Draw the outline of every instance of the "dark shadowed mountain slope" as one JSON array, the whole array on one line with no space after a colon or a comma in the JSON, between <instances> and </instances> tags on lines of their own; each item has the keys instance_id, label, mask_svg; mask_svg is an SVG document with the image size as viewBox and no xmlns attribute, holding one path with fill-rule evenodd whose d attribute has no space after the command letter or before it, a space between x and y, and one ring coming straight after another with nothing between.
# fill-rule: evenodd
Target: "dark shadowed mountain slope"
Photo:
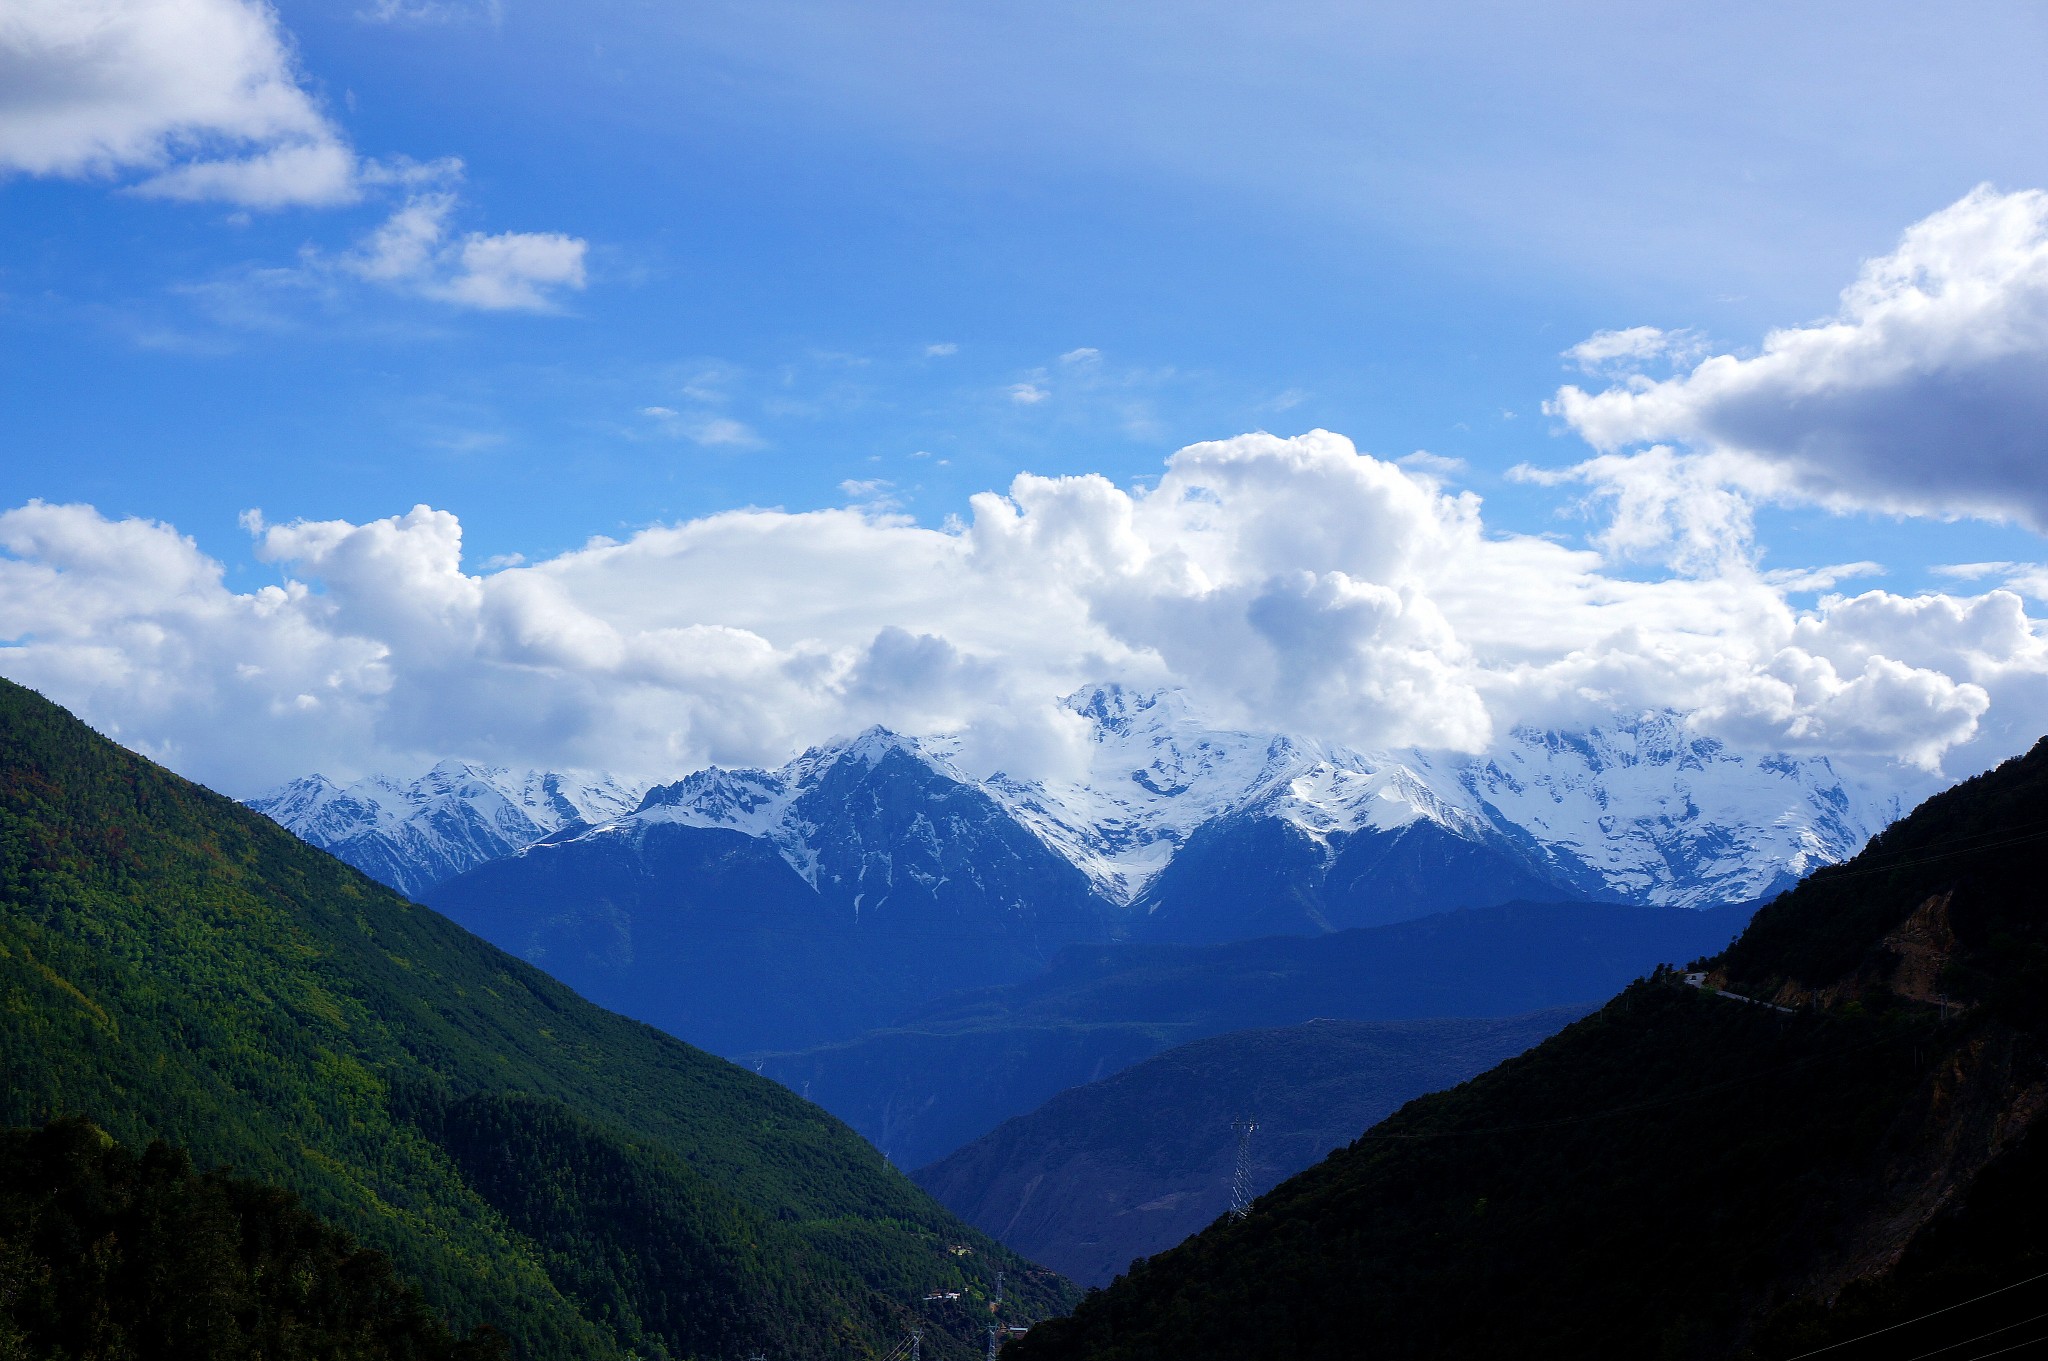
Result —
<instances>
[{"instance_id":1,"label":"dark shadowed mountain slope","mask_svg":"<svg viewBox=\"0 0 2048 1361\"><path fill-rule=\"evenodd\" d=\"M1499 835L1472 828L1456 833L1425 819L1393 830L1365 829L1317 838L1279 817L1242 815L1215 820L1197 829L1137 902L1131 930L1140 939L1205 944L1276 934L1314 934L1398 922L1446 911L1557 897L1568 892L1532 858Z\"/></svg>"},{"instance_id":2,"label":"dark shadowed mountain slope","mask_svg":"<svg viewBox=\"0 0 2048 1361\"><path fill-rule=\"evenodd\" d=\"M1107 908L1081 873L974 786L963 782L904 739L876 730L840 747L817 749L782 772L707 771L650 792L636 812L596 828L578 828L435 886L425 900L479 934L551 972L598 1002L723 1053L815 1043L882 1024L905 1008L962 987L1014 981L1037 971L1064 944L1105 939Z\"/></svg>"},{"instance_id":3,"label":"dark shadowed mountain slope","mask_svg":"<svg viewBox=\"0 0 2048 1361\"><path fill-rule=\"evenodd\" d=\"M888 1005L864 960L851 915L835 911L767 842L728 829L657 823L633 835L541 847L479 868L427 892L426 898L461 924L610 1008L657 1026L716 1052L737 1053L750 1046L801 1044L820 1036L857 1032Z\"/></svg>"},{"instance_id":4,"label":"dark shadowed mountain slope","mask_svg":"<svg viewBox=\"0 0 2048 1361\"><path fill-rule=\"evenodd\" d=\"M1296 1024L1317 1018L1384 1020L1450 1016L1508 1016L1605 997L1662 961L1689 960L1722 948L1748 918L1748 905L1701 912L1604 904L1523 903L1317 937L1279 937L1209 946L1126 944L1065 950L1044 973L1019 984L958 994L913 1011L897 1024L846 1043L755 1057L760 1069L844 1118L903 1167L922 1166L1074 1085L1097 1081L1170 1046L1229 1031Z\"/></svg>"},{"instance_id":5,"label":"dark shadowed mountain slope","mask_svg":"<svg viewBox=\"0 0 2048 1361\"><path fill-rule=\"evenodd\" d=\"M1071 1089L912 1175L916 1181L969 1222L1083 1285L1105 1285L1136 1257L1162 1252L1229 1209L1239 1150L1238 1118L1253 1118L1257 1125L1246 1145L1250 1190L1256 1194L1307 1168L1416 1096L1455 1085L1530 1047L1591 1010L1584 1005L1500 1020L1319 1021L1283 1028L1236 1032L1173 1048L1104 1081Z\"/></svg>"},{"instance_id":6,"label":"dark shadowed mountain slope","mask_svg":"<svg viewBox=\"0 0 2048 1361\"><path fill-rule=\"evenodd\" d=\"M1015 1358L1356 1357L1365 1338L1377 1357L1478 1358L1498 1355L1789 1358L1828 1346L1835 1361L1978 1355L2041 1339L2044 1320L1956 1351L1972 1337L2048 1311L2040 1281L1971 1304L1968 1300L2048 1270L2048 1254L2013 1201L2046 1185L2040 1116L2048 1107L2048 914L2040 884L2048 835L2048 745L1931 800L1843 867L1822 871L1763 910L1708 980L1792 1009L1690 987L1668 973L1632 986L1592 1017L1463 1087L1418 1101L1256 1203L1248 1219L1220 1222L1176 1249L1145 1260L1067 1319L1035 1329Z\"/></svg>"},{"instance_id":7,"label":"dark shadowed mountain slope","mask_svg":"<svg viewBox=\"0 0 2048 1361\"><path fill-rule=\"evenodd\" d=\"M583 1000L549 978L298 840L268 820L113 745L34 693L0 681L0 1125L32 1125L66 1113L85 1115L131 1145L166 1137L206 1166L228 1165L299 1193L310 1209L383 1252L460 1328L488 1321L511 1335L522 1357L741 1355L755 1348L855 1357L893 1345L910 1319L908 1300L937 1284L980 1291L1006 1262L1021 1305L1043 1307L1063 1288L958 1223L837 1121L770 1082ZM975 1343L967 1323L927 1333L926 1346L966 1357Z\"/></svg>"}]
</instances>

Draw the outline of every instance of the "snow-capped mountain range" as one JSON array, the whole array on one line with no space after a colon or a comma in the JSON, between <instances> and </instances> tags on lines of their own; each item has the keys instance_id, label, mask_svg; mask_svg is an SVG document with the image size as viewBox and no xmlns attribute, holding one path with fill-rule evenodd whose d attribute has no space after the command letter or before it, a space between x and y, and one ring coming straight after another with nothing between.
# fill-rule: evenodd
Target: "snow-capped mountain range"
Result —
<instances>
[{"instance_id":1,"label":"snow-capped mountain range","mask_svg":"<svg viewBox=\"0 0 2048 1361\"><path fill-rule=\"evenodd\" d=\"M311 775L252 803L287 827L409 894L537 842L626 837L663 824L724 829L765 841L815 889L842 811L823 804L816 792L849 762L871 768L893 752L907 756L942 783L972 786L1078 870L1110 908L1156 916L1175 877L1165 873L1192 843L1207 846L1203 877L1274 858L1270 837L1281 836L1285 862L1318 884L1372 845L1375 865L1406 845L1411 877L1468 848L1490 857L1478 872L1521 890L1687 908L1760 898L1819 866L1845 859L1902 811L1899 800L1848 781L1823 757L1748 757L1688 730L1679 714L1646 712L1577 734L1518 729L1483 757L1362 752L1301 737L1233 730L1206 721L1181 693L1099 685L1066 701L1091 727L1087 769L1065 780L972 779L956 767L950 739L901 736L879 728L807 751L776 771L705 769L649 790L605 775L504 770L449 761L411 782L378 777L343 787ZM864 843L861 864L872 868L890 848ZM1226 848L1254 831L1269 840Z\"/></svg>"},{"instance_id":2,"label":"snow-capped mountain range","mask_svg":"<svg viewBox=\"0 0 2048 1361\"><path fill-rule=\"evenodd\" d=\"M375 775L343 786L314 773L250 801L250 806L365 872L415 898L438 882L513 852L574 824L610 822L637 807L647 787L600 773L517 770L447 759L411 781Z\"/></svg>"}]
</instances>

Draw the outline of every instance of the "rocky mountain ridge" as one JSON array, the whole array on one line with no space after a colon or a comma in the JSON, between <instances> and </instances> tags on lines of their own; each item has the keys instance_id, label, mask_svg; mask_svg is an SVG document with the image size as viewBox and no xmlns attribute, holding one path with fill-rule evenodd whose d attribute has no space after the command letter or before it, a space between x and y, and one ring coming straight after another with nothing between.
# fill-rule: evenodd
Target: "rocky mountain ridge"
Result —
<instances>
[{"instance_id":1,"label":"rocky mountain ridge","mask_svg":"<svg viewBox=\"0 0 2048 1361\"><path fill-rule=\"evenodd\" d=\"M303 777L248 802L249 806L389 886L416 898L432 885L575 825L608 821L631 811L639 802L645 787L601 772L563 772L505 768L449 759L409 781L377 774L343 786L317 773Z\"/></svg>"},{"instance_id":2,"label":"rocky mountain ridge","mask_svg":"<svg viewBox=\"0 0 2048 1361\"><path fill-rule=\"evenodd\" d=\"M1481 757L1415 751L1370 753L1294 735L1242 731L1209 721L1178 690L1141 691L1111 684L1084 688L1065 703L1089 728L1086 768L1065 778L972 777L959 766L952 738L905 736L880 728L808 750L777 770L706 768L652 789L602 774L516 772L449 760L412 782L376 776L342 787L313 775L251 802L302 837L415 896L436 882L542 841L636 835L661 824L730 830L768 843L812 888L837 847L840 878L860 882L854 910L887 885L899 849L845 836L856 811L832 804L830 788L873 787L832 774L889 760L919 784L962 785L1074 866L1116 917L1149 918L1177 905L1173 866L1191 846L1206 848L1201 878L1227 877L1234 862L1286 863L1289 885L1309 892L1301 923L1283 915L1258 929L1336 929L1471 904L1472 885L1498 884L1500 900L1545 895L1684 907L1766 898L1818 866L1846 859L1901 812L1899 798L1844 777L1826 757L1748 756L1692 730L1676 712L1635 713L1578 734L1518 728ZM1397 874L1414 881L1413 901L1383 888ZM929 838L932 824L910 818L905 833ZM1360 910L1344 905L1359 890L1374 901Z\"/></svg>"}]
</instances>

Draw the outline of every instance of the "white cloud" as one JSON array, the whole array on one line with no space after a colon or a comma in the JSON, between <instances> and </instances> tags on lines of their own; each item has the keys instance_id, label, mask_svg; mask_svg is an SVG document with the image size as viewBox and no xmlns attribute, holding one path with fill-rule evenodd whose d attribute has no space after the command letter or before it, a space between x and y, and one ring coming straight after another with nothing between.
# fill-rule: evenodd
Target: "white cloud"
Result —
<instances>
[{"instance_id":1,"label":"white cloud","mask_svg":"<svg viewBox=\"0 0 2048 1361\"><path fill-rule=\"evenodd\" d=\"M1439 455L1426 450L1416 450L1394 461L1399 465L1413 472L1442 479L1449 479L1465 472L1468 466L1465 459Z\"/></svg>"},{"instance_id":2,"label":"white cloud","mask_svg":"<svg viewBox=\"0 0 2048 1361\"><path fill-rule=\"evenodd\" d=\"M760 446L765 442L757 432L740 420L722 416L707 416L684 422L684 429L688 438L701 445L711 447L751 448Z\"/></svg>"},{"instance_id":3,"label":"white cloud","mask_svg":"<svg viewBox=\"0 0 2048 1361\"><path fill-rule=\"evenodd\" d=\"M1654 360L1678 363L1696 359L1706 352L1704 338L1692 330L1668 331L1649 326L1639 326L1618 330L1603 330L1565 351L1565 356L1587 373L1603 373L1618 369L1630 369Z\"/></svg>"},{"instance_id":4,"label":"white cloud","mask_svg":"<svg viewBox=\"0 0 2048 1361\"><path fill-rule=\"evenodd\" d=\"M850 504L872 515L881 516L890 515L901 508L902 502L895 489L895 484L887 478L845 479L839 485L839 490Z\"/></svg>"},{"instance_id":5,"label":"white cloud","mask_svg":"<svg viewBox=\"0 0 2048 1361\"><path fill-rule=\"evenodd\" d=\"M2033 565L2008 561L1988 561L1956 564L1937 564L1930 569L1934 574L1956 580L1977 580L1992 576L2001 576L2030 567Z\"/></svg>"},{"instance_id":6,"label":"white cloud","mask_svg":"<svg viewBox=\"0 0 2048 1361\"><path fill-rule=\"evenodd\" d=\"M1024 405L1035 405L1047 399L1050 394L1046 389L1032 382L1020 382L1010 386L1007 393L1013 402Z\"/></svg>"},{"instance_id":7,"label":"white cloud","mask_svg":"<svg viewBox=\"0 0 2048 1361\"><path fill-rule=\"evenodd\" d=\"M1789 593L1802 593L1829 590L1844 580L1883 576L1886 572L1881 564L1867 560L1809 568L1778 569L1764 572L1761 577L1766 583Z\"/></svg>"},{"instance_id":8,"label":"white cloud","mask_svg":"<svg viewBox=\"0 0 2048 1361\"><path fill-rule=\"evenodd\" d=\"M452 191L442 190L413 194L340 263L361 278L437 300L482 310L553 311L559 291L584 288L587 242L558 233L471 233L455 239L448 225L459 201Z\"/></svg>"},{"instance_id":9,"label":"white cloud","mask_svg":"<svg viewBox=\"0 0 2048 1361\"><path fill-rule=\"evenodd\" d=\"M369 6L356 12L358 18L369 22L392 23L444 23L474 20L481 20L496 25L502 21L502 0L375 0Z\"/></svg>"},{"instance_id":10,"label":"white cloud","mask_svg":"<svg viewBox=\"0 0 2048 1361\"><path fill-rule=\"evenodd\" d=\"M464 237L457 255L457 269L429 295L487 310L547 310L554 305L549 289L582 289L586 284L585 259L587 242L561 233L510 232L487 234L473 232Z\"/></svg>"},{"instance_id":11,"label":"white cloud","mask_svg":"<svg viewBox=\"0 0 2048 1361\"><path fill-rule=\"evenodd\" d=\"M357 162L352 151L338 142L327 141L279 147L241 159L190 162L169 169L140 185L138 191L148 196L193 201L226 201L254 208L279 208L296 204L321 205L353 201L359 194L353 180Z\"/></svg>"},{"instance_id":12,"label":"white cloud","mask_svg":"<svg viewBox=\"0 0 2048 1361\"><path fill-rule=\"evenodd\" d=\"M1605 454L1566 469L1554 470L1519 465L1509 470L1509 479L1549 486L1584 483L1592 488L1580 508L1588 513L1604 509L1609 517L1604 527L1593 535L1594 543L1620 558L1659 560L1687 574L1710 574L1728 570L1753 559L1753 504L1747 492L1758 479L1729 476L1726 459L1687 457L1664 445L1633 455Z\"/></svg>"},{"instance_id":13,"label":"white cloud","mask_svg":"<svg viewBox=\"0 0 2048 1361\"><path fill-rule=\"evenodd\" d=\"M1911 227L1893 253L1867 262L1830 319L1771 332L1754 357L1717 354L1680 376L1657 381L1636 374L1598 393L1567 385L1548 407L1606 456L1578 470L1586 479L1616 486L1633 478L1639 498L1660 479L1670 497L1688 493L1672 479L1736 488L1748 496L1899 513L2012 521L2048 531L2048 192L2001 193L1984 186ZM1683 471L1667 450L1642 455L1659 466L1631 474L1625 448L1662 441L1689 450ZM1624 332L1585 342L1618 354Z\"/></svg>"},{"instance_id":14,"label":"white cloud","mask_svg":"<svg viewBox=\"0 0 2048 1361\"><path fill-rule=\"evenodd\" d=\"M345 266L361 277L381 283L398 284L423 278L431 274L447 230L447 220L456 205L455 195L446 191L412 196L383 223L365 238L357 251L344 259Z\"/></svg>"},{"instance_id":15,"label":"white cloud","mask_svg":"<svg viewBox=\"0 0 2048 1361\"><path fill-rule=\"evenodd\" d=\"M452 304L484 310L552 311L563 291L585 287L587 245L582 239L554 232L448 233L463 165L457 159L364 161L300 82L289 40L272 8L261 0L11 0L0 8L0 173L125 180L139 195L170 200L228 202L249 210L349 204L378 189L403 189L410 197L342 263L362 277ZM428 17L449 5L386 4L376 17Z\"/></svg>"},{"instance_id":16,"label":"white cloud","mask_svg":"<svg viewBox=\"0 0 2048 1361\"><path fill-rule=\"evenodd\" d=\"M766 442L750 425L732 417L702 412L683 413L660 405L642 408L642 414L654 419L664 433L672 437L687 439L706 448L746 449L762 447Z\"/></svg>"},{"instance_id":17,"label":"white cloud","mask_svg":"<svg viewBox=\"0 0 2048 1361\"><path fill-rule=\"evenodd\" d=\"M0 170L70 177L147 176L141 190L164 197L225 200L251 207L344 203L357 197L355 154L299 81L286 38L269 6L249 0L11 0L0 12Z\"/></svg>"},{"instance_id":18,"label":"white cloud","mask_svg":"<svg viewBox=\"0 0 2048 1361\"><path fill-rule=\"evenodd\" d=\"M964 522L929 530L877 504L882 483L850 482L846 493L869 504L805 513L743 510L662 526L525 565L507 557L465 572L456 517L424 507L375 523L246 521L280 584L244 591L170 526L33 502L0 517L0 672L43 689L125 740L239 793L305 770L410 765L451 753L669 774L705 761L760 762L870 722L962 733L975 760L1016 769L1057 768L1076 738L1053 699L1097 678L1183 686L1222 716L1368 746L1481 747L1512 723L1572 724L1669 705L1738 743L1966 771L2006 755L2048 727L2048 647L2017 593L1827 596L1798 609L1786 597L1826 576L1768 579L1738 561L1697 575L1615 576L1601 553L1486 529L1478 502L1317 431L1292 440L1256 434L1182 449L1150 490L1126 490L1098 476L1017 478L1005 492L976 495Z\"/></svg>"},{"instance_id":19,"label":"white cloud","mask_svg":"<svg viewBox=\"0 0 2048 1361\"><path fill-rule=\"evenodd\" d=\"M925 345L923 353L928 357L945 357L957 354L959 347L957 343L949 342L941 342Z\"/></svg>"}]
</instances>

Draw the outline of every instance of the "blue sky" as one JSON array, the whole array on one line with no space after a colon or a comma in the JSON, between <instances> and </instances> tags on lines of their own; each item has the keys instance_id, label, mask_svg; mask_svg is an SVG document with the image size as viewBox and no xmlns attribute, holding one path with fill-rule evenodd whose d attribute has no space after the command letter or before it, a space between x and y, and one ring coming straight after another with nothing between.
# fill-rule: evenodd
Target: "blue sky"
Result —
<instances>
[{"instance_id":1,"label":"blue sky","mask_svg":"<svg viewBox=\"0 0 2048 1361\"><path fill-rule=\"evenodd\" d=\"M1739 399L1673 387L1669 406L1565 415L1557 393L1680 381L1702 360L1756 361L1769 331L1834 316L1861 268L1984 183L2008 193L2048 185L2048 19L2026 4L1777 7L1212 5L648 4L369 0L256 8L240 0L31 0L0 38L0 144L0 502L90 506L98 524L140 517L190 537L236 597L295 580L342 611L347 585L247 526L377 522L423 503L460 519L460 572L557 562L583 544L750 507L905 518L936 532L1020 474L1101 477L1142 494L1184 444L1326 428L1414 471L1482 498L1484 536L1553 534L1622 583L1874 562L1825 586L1775 586L1788 620L1744 665L1782 680L1798 617L1829 591L1975 597L2004 583L2026 600L2039 548L2034 445L1932 489L1882 471L1928 460L1925 444L1814 463L1815 436L1756 415L1758 402L1802 410L1799 382L1752 370ZM832 701L769 720L704 717L696 689L635 733L668 733L667 760L760 755L864 716L850 681L887 628L942 641L972 662L995 655L910 608L796 636L713 609L660 627L749 629L791 658L811 644L839 656ZM104 670L148 611L114 612L48 654L59 627L22 605L1 670L41 682L168 758L212 740ZM393 725L387 712L284 750L307 763L421 759L437 750L540 760L617 758L602 742ZM1331 696L1291 709L1272 681L1211 681L1225 710L1323 724L1357 740L1484 743L1484 725L1353 720ZM1930 750L1998 755L2035 721L2031 697L1978 706L1969 729L1947 714L1939 741L1878 725L1848 746L1925 768ZM1126 634L1029 674L1043 690L1102 666L1202 684L1155 636ZM1593 459L1596 418L1616 460L1674 441L1690 470L1657 483L1657 534L1616 523L1648 463L1537 477ZM1783 699L1770 719L1708 718L1751 743L1823 744L1847 730ZM1841 684L1873 655L2001 697L1989 676L1863 642L1831 661ZM3 545L31 583L99 570L24 529ZM1663 682L1587 692L1722 714L1728 696ZM1600 368L1565 355L1593 334L1640 326L1665 333ZM2032 332L1994 358L2020 411L2039 387ZM1477 689L1496 726L1564 702L1500 699L1497 676ZM1671 526L1740 504L1709 550ZM902 721L975 722L958 699L909 704ZM2005 297L2032 298L2024 263L1996 275ZM282 169L234 169L281 148L300 158ZM404 651L362 620L348 636ZM2005 563L1964 579L1936 565ZM1397 690L1343 701L1384 710ZM64 14L103 23L89 42ZM1526 644L1470 643L1500 659Z\"/></svg>"}]
</instances>

